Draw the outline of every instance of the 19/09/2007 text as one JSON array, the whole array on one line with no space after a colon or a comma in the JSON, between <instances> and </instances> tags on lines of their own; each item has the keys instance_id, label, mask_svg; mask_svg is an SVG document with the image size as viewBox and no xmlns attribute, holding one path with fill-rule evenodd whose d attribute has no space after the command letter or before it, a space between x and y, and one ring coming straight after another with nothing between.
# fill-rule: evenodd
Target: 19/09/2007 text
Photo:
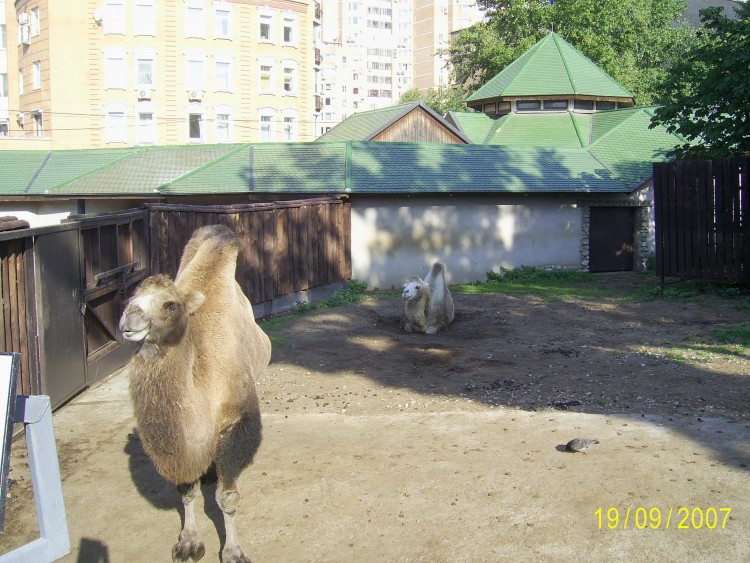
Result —
<instances>
[{"instance_id":1,"label":"19/09/2007 text","mask_svg":"<svg viewBox=\"0 0 750 563\"><path fill-rule=\"evenodd\" d=\"M670 527L678 529L725 529L731 513L731 508L724 507L718 508L711 507L704 509L700 507L690 508L682 506L677 508L671 507L667 511L657 507L649 508L639 507L634 509L628 508L624 511L615 507L605 508L599 507L594 513L597 518L598 528L618 529L626 529L630 526L639 529L669 529Z\"/></svg>"}]
</instances>

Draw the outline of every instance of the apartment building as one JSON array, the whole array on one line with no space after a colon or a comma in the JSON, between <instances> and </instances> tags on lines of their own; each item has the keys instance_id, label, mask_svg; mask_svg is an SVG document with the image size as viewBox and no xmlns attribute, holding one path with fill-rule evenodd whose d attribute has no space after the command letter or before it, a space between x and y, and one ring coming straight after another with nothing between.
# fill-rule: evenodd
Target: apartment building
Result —
<instances>
[{"instance_id":1,"label":"apartment building","mask_svg":"<svg viewBox=\"0 0 750 563\"><path fill-rule=\"evenodd\" d=\"M439 48L447 47L451 32L467 27L481 18L482 14L473 0L323 0L321 85L320 98L321 116L316 135L321 135L353 113L378 109L396 104L403 93L415 86L421 89L436 88L449 85L449 71L446 58L437 55Z\"/></svg>"},{"instance_id":2,"label":"apartment building","mask_svg":"<svg viewBox=\"0 0 750 563\"><path fill-rule=\"evenodd\" d=\"M63 149L183 144L313 140L315 136L315 82L319 69L315 40L320 37L320 4L313 0L41 0L0 1L5 20L3 35L5 50L0 50L0 71L4 71L0 103L0 148L36 148Z\"/></svg>"}]
</instances>

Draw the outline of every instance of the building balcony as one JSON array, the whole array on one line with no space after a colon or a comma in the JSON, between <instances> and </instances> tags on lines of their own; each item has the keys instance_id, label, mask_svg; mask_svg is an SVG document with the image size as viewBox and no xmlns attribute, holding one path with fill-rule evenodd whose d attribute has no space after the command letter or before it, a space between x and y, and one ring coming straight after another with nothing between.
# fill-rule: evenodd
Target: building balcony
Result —
<instances>
[{"instance_id":1,"label":"building balcony","mask_svg":"<svg viewBox=\"0 0 750 563\"><path fill-rule=\"evenodd\" d=\"M323 108L323 100L322 96L318 95L314 95L315 103L315 111L317 112L321 112Z\"/></svg>"},{"instance_id":2,"label":"building balcony","mask_svg":"<svg viewBox=\"0 0 750 563\"><path fill-rule=\"evenodd\" d=\"M320 3L318 2L314 2L314 19L320 21L322 17L322 7Z\"/></svg>"}]
</instances>

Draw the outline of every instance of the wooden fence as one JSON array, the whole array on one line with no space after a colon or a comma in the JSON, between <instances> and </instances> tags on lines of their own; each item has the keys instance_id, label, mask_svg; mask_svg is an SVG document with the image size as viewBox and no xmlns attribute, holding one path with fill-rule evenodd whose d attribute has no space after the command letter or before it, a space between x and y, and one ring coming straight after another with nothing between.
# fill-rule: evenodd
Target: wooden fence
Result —
<instances>
[{"instance_id":1,"label":"wooden fence","mask_svg":"<svg viewBox=\"0 0 750 563\"><path fill-rule=\"evenodd\" d=\"M664 278L671 277L739 284L750 284L750 157L738 157L712 160L682 160L654 164L654 186L657 274Z\"/></svg>"},{"instance_id":2,"label":"wooden fence","mask_svg":"<svg viewBox=\"0 0 750 563\"><path fill-rule=\"evenodd\" d=\"M153 204L144 209L74 218L64 225L0 233L0 295L2 299L2 322L0 326L0 351L22 353L22 363L18 394L49 394L55 408L82 389L123 366L132 351L123 345L117 324L123 303L146 273L176 275L182 250L195 228L211 224L225 224L239 234L244 243L238 262L237 278L253 305L351 279L350 203L337 198L316 198L303 200L223 206L188 206Z\"/></svg>"},{"instance_id":3,"label":"wooden fence","mask_svg":"<svg viewBox=\"0 0 750 563\"><path fill-rule=\"evenodd\" d=\"M26 296L30 286L26 282L27 275L31 270L32 257L30 239L25 237L0 241L0 291L2 299L2 322L0 326L0 351L21 353L21 371L17 387L19 394L31 394L38 391L37 370L34 369L36 354L33 335L29 333L29 316L33 315L32 296Z\"/></svg>"},{"instance_id":4,"label":"wooden fence","mask_svg":"<svg viewBox=\"0 0 750 563\"><path fill-rule=\"evenodd\" d=\"M149 204L151 251L151 272L168 274L173 277L178 270L181 251L195 229L205 225L225 224L238 234L243 241L243 250L238 259L237 280L253 305L281 297L351 278L351 249L350 238L351 224L350 203L337 198L326 197L301 200L206 207L162 204Z\"/></svg>"}]
</instances>

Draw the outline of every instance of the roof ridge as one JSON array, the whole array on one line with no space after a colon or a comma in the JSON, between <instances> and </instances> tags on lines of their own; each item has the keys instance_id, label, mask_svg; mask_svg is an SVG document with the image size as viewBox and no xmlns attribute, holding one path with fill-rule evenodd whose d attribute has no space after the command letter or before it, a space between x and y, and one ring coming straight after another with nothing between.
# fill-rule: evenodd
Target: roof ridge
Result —
<instances>
[{"instance_id":1,"label":"roof ridge","mask_svg":"<svg viewBox=\"0 0 750 563\"><path fill-rule=\"evenodd\" d=\"M558 38L564 41L564 39L557 34L553 32L551 34L554 42L557 49L558 54L562 62L566 72L567 77L569 81L574 94L578 94L578 89L576 84L573 78L567 59L563 55L561 51L561 47Z\"/></svg>"},{"instance_id":2,"label":"roof ridge","mask_svg":"<svg viewBox=\"0 0 750 563\"><path fill-rule=\"evenodd\" d=\"M542 45L546 44L552 32L541 39L524 54L528 53L528 58L524 62L524 66L533 60L541 49ZM516 73L513 77L508 83L505 88L506 91L516 80L519 77L520 73ZM511 64L507 66L505 70L512 68L525 55L521 55L521 57L516 58Z\"/></svg>"},{"instance_id":3,"label":"roof ridge","mask_svg":"<svg viewBox=\"0 0 750 563\"><path fill-rule=\"evenodd\" d=\"M636 106L629 108L624 108L606 111L593 114L594 118L592 124L592 137L593 135L596 121L599 115L606 115L607 113L618 112L626 113L629 109L632 115L626 117L607 131L590 143L588 147L592 147L596 145L605 138L609 136L613 132L621 127L634 116L637 112L631 110L637 109L638 111L642 111L641 106Z\"/></svg>"},{"instance_id":4,"label":"roof ridge","mask_svg":"<svg viewBox=\"0 0 750 563\"><path fill-rule=\"evenodd\" d=\"M600 65L595 62L582 51L568 41L562 38L568 46L577 52L588 61L593 65L611 82L621 88L626 92L632 97L635 98L632 91L628 88L627 88L613 77L609 72Z\"/></svg>"},{"instance_id":5,"label":"roof ridge","mask_svg":"<svg viewBox=\"0 0 750 563\"><path fill-rule=\"evenodd\" d=\"M33 176L29 181L24 191L25 194L29 193L30 189L49 161L52 157L53 151L49 150L43 161L36 171Z\"/></svg>"},{"instance_id":6,"label":"roof ridge","mask_svg":"<svg viewBox=\"0 0 750 563\"><path fill-rule=\"evenodd\" d=\"M580 143L581 147L585 149L590 144L590 140L588 143L584 142L583 133L577 120L571 111L567 111L568 115L572 123L575 130Z\"/></svg>"},{"instance_id":7,"label":"roof ridge","mask_svg":"<svg viewBox=\"0 0 750 563\"><path fill-rule=\"evenodd\" d=\"M84 173L80 174L75 177L53 186L49 188L48 193L73 183L87 176L95 173L112 166L126 159L131 158L151 147L126 147L123 156ZM86 149L73 149L76 150L88 150ZM133 151L126 150L130 148ZM56 151L49 151L52 153Z\"/></svg>"},{"instance_id":8,"label":"roof ridge","mask_svg":"<svg viewBox=\"0 0 750 563\"><path fill-rule=\"evenodd\" d=\"M224 160L236 154L242 150L252 145L252 143L243 143L235 149L227 152L223 155L208 162L182 175L172 179L158 186L156 189L159 190L168 186L181 179L187 178L200 172L215 164Z\"/></svg>"},{"instance_id":9,"label":"roof ridge","mask_svg":"<svg viewBox=\"0 0 750 563\"><path fill-rule=\"evenodd\" d=\"M488 143L509 120L509 114L501 116L495 120L481 144L486 146Z\"/></svg>"}]
</instances>

